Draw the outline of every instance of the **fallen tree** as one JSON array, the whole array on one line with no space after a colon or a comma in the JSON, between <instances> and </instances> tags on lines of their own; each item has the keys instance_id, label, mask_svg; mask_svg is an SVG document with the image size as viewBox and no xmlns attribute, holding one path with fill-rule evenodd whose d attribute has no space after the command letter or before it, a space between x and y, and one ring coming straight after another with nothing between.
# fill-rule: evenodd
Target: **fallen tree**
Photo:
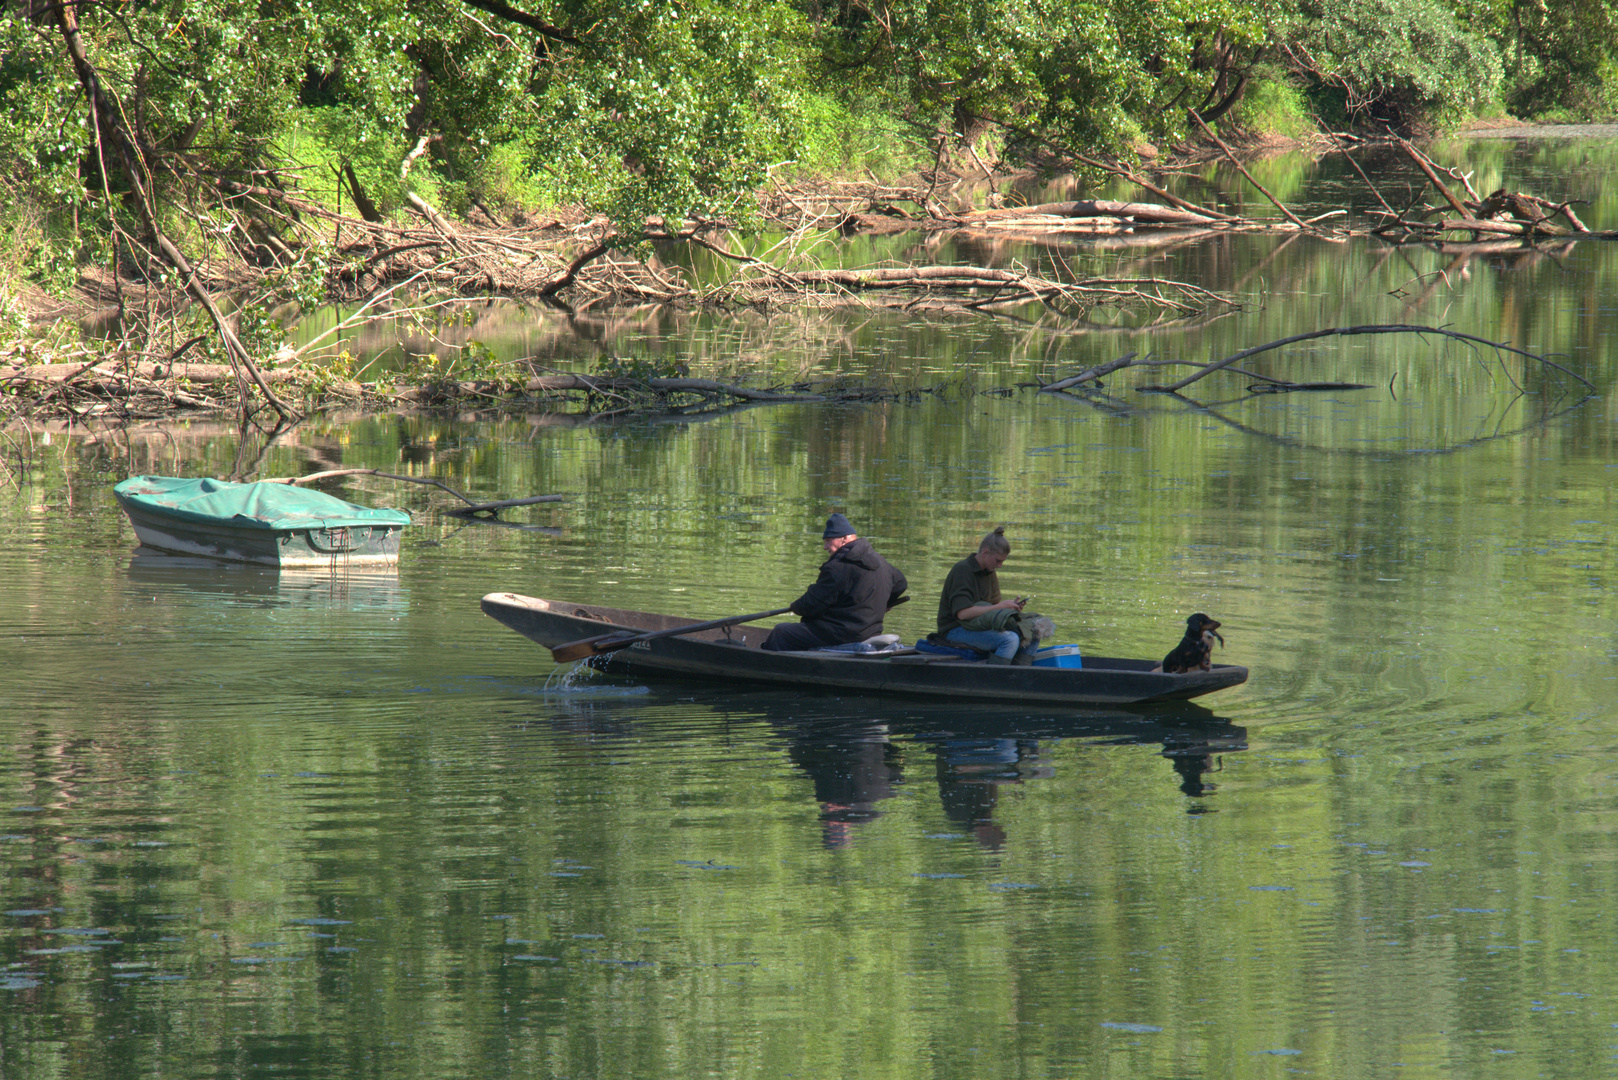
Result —
<instances>
[{"instance_id":1,"label":"fallen tree","mask_svg":"<svg viewBox=\"0 0 1618 1080\"><path fill-rule=\"evenodd\" d=\"M1360 169L1360 174L1383 208L1370 213L1380 219L1369 231L1374 235L1390 240L1427 242L1460 233L1469 234L1475 242L1486 237L1560 238L1575 235L1585 238L1615 239L1618 232L1593 233L1578 216L1571 201L1556 203L1529 194L1499 189L1484 198L1473 188L1470 177L1456 169L1440 166L1408 141L1395 136L1391 138L1422 173L1444 205L1439 207L1411 205L1402 211L1394 209ZM1468 197L1462 199L1450 184L1460 185ZM1554 224L1553 218L1560 215L1567 223L1566 227ZM1444 214L1445 206L1453 216L1438 216Z\"/></svg>"},{"instance_id":2,"label":"fallen tree","mask_svg":"<svg viewBox=\"0 0 1618 1080\"><path fill-rule=\"evenodd\" d=\"M411 381L332 379L316 366L298 364L264 370L264 381L282 388L312 413L339 404L367 404L373 408L405 407L512 410L550 407L582 399L587 415L692 411L734 403L813 403L894 400L916 393L829 378L816 387L756 387L706 378L538 373L519 362L509 373L463 378L440 376ZM170 415L177 409L219 412L237 407L239 386L230 367L219 364L130 360L120 363L91 358L87 362L0 366L0 387L11 407L0 418L0 425L51 417L141 419Z\"/></svg>"},{"instance_id":3,"label":"fallen tree","mask_svg":"<svg viewBox=\"0 0 1618 1080\"><path fill-rule=\"evenodd\" d=\"M391 480L433 486L441 489L461 500L466 505L448 508L445 512L453 516L474 517L487 514L491 518L497 516L500 510L515 507L566 501L566 496L558 494L541 495L479 503L437 479L399 474L372 468L346 468L325 470L297 476L268 478L262 482L284 484L292 486L307 484L338 478L359 475L375 476Z\"/></svg>"}]
</instances>

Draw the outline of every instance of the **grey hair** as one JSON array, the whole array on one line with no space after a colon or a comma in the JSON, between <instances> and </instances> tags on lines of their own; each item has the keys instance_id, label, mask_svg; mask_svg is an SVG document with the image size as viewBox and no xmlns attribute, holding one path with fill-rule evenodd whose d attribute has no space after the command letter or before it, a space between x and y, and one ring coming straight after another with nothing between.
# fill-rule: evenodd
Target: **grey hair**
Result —
<instances>
[{"instance_id":1,"label":"grey hair","mask_svg":"<svg viewBox=\"0 0 1618 1080\"><path fill-rule=\"evenodd\" d=\"M1010 555L1011 547L1010 542L1006 539L1004 526L997 526L993 531L984 537L979 547L979 551L1002 556Z\"/></svg>"}]
</instances>

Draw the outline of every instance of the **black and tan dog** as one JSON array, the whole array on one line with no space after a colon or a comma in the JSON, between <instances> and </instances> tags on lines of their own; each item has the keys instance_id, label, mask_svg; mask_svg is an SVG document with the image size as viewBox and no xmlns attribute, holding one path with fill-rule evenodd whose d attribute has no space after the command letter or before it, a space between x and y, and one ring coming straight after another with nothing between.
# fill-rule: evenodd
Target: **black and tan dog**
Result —
<instances>
[{"instance_id":1,"label":"black and tan dog","mask_svg":"<svg viewBox=\"0 0 1618 1080\"><path fill-rule=\"evenodd\" d=\"M1209 670L1212 645L1216 638L1223 647L1224 641L1217 631L1222 624L1203 613L1197 613L1187 617L1187 628L1184 638L1163 660L1161 670L1166 673L1182 673L1194 670Z\"/></svg>"}]
</instances>

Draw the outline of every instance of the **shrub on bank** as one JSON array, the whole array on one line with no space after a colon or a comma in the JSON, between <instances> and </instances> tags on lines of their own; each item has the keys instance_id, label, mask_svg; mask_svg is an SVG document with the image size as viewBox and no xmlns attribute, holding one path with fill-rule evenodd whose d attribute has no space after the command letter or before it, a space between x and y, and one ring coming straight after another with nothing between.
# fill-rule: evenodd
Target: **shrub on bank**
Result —
<instances>
[{"instance_id":1,"label":"shrub on bank","mask_svg":"<svg viewBox=\"0 0 1618 1080\"><path fill-rule=\"evenodd\" d=\"M1301 139L1315 132L1318 126L1311 114L1309 102L1297 76L1274 64L1263 64L1256 69L1240 103L1231 112L1229 122L1235 128L1254 135Z\"/></svg>"}]
</instances>

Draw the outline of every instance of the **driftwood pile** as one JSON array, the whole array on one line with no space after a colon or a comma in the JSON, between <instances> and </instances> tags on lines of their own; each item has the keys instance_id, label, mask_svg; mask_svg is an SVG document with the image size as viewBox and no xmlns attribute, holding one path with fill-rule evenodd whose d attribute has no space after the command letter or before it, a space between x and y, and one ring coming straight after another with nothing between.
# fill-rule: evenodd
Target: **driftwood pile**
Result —
<instances>
[{"instance_id":1,"label":"driftwood pile","mask_svg":"<svg viewBox=\"0 0 1618 1080\"><path fill-rule=\"evenodd\" d=\"M0 366L0 389L9 408L0 409L0 423L41 415L60 415L83 418L108 414L130 418L151 418L169 415L178 409L218 411L231 408L252 394L237 368L217 363L164 362L147 359L109 358L77 349L75 361ZM266 385L286 385L294 380L294 372L269 369L258 372Z\"/></svg>"},{"instance_id":2,"label":"driftwood pile","mask_svg":"<svg viewBox=\"0 0 1618 1080\"><path fill-rule=\"evenodd\" d=\"M425 407L489 413L527 412L541 425L602 423L625 417L658 417L683 422L722 415L740 408L781 403L916 402L926 395L1015 393L1015 389L939 386L899 389L832 381L759 388L701 378L602 376L541 372L536 368L526 377L445 380L399 389L352 383L344 392L370 408ZM0 368L0 387L27 381L48 389L23 416L28 419L65 415L70 424L118 423L138 418L171 415L177 407L222 411L240 390L236 374L227 365L133 361L116 367L92 362ZM1590 381L1547 357L1520 348L1441 327L1396 324L1328 328L1295 335L1244 350L1209 363L1126 355L1049 382L1022 385L1046 394L1082 398L1101 407L1122 407L1116 391L1103 393L1103 379L1125 369L1192 368L1188 374L1171 383L1134 385L1135 392L1179 395L1190 385L1221 371L1246 380L1248 393L1371 389L1367 384L1291 380L1238 365L1246 359L1303 342L1331 337L1406 334L1457 341L1482 353L1493 352L1506 376L1521 392L1524 380L1503 361L1510 355L1593 390ZM266 381L291 389L308 376L307 370L272 368L263 370ZM475 515L534 500L462 507L459 512ZM332 472L297 478L300 483L342 473ZM277 433L289 422L282 417Z\"/></svg>"},{"instance_id":3,"label":"driftwood pile","mask_svg":"<svg viewBox=\"0 0 1618 1080\"><path fill-rule=\"evenodd\" d=\"M930 188L848 184L812 191L777 187L765 205L775 220L791 227L837 228L845 234L942 231L999 236L1038 237L1131 238L1131 246L1144 246L1154 234L1170 234L1177 242L1211 232L1306 232L1334 240L1370 235L1398 243L1428 243L1466 237L1479 244L1510 236L1529 240L1555 237L1618 238L1618 232L1592 232L1577 215L1574 201L1553 202L1531 194L1500 189L1484 197L1473 188L1469 175L1437 163L1404 139L1391 135L1381 141L1334 135L1379 204L1368 228L1341 221L1348 211L1339 209L1304 220L1255 179L1235 152L1204 124L1204 136L1279 213L1280 219L1239 216L1187 201L1125 166L1068 153L1066 159L1133 184L1161 202L1090 199L1020 206L950 207L936 184ZM1355 160L1352 152L1377 145L1398 147L1416 166L1431 185L1414 191L1404 208L1396 210ZM1425 202L1429 189L1440 200L1435 206ZM991 200L1001 200L991 187Z\"/></svg>"},{"instance_id":4,"label":"driftwood pile","mask_svg":"<svg viewBox=\"0 0 1618 1080\"><path fill-rule=\"evenodd\" d=\"M1386 239L1423 241L1451 234L1466 234L1474 238L1507 236L1528 238L1577 236L1611 238L1618 234L1592 232L1578 217L1571 202L1554 203L1532 195L1500 189L1483 198L1474 189L1469 176L1439 165L1404 139L1396 142L1419 168L1443 201L1442 207L1418 206L1413 202L1403 210L1395 210L1367 177L1363 177L1383 208L1371 213L1381 219L1369 232ZM1468 198L1459 197L1450 184L1462 186ZM1553 223L1558 214L1568 223L1566 227Z\"/></svg>"}]
</instances>

